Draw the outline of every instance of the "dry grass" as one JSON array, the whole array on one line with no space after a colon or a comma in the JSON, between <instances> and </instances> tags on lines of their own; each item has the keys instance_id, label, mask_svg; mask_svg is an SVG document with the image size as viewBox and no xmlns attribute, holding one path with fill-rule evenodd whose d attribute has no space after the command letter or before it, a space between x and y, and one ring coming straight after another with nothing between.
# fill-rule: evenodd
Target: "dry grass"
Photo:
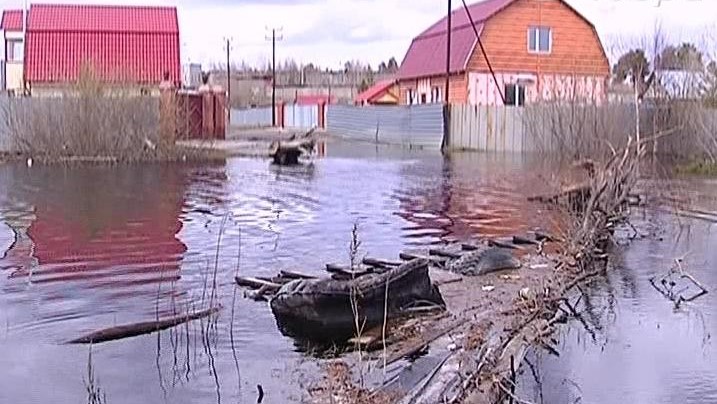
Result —
<instances>
[{"instance_id":1,"label":"dry grass","mask_svg":"<svg viewBox=\"0 0 717 404\"><path fill-rule=\"evenodd\" d=\"M312 403L321 404L387 404L396 402L399 397L386 393L381 392L373 393L356 385L353 381L350 368L345 362L339 360L330 362L325 365L325 376L321 381L309 389L309 394Z\"/></svg>"},{"instance_id":2,"label":"dry grass","mask_svg":"<svg viewBox=\"0 0 717 404\"><path fill-rule=\"evenodd\" d=\"M173 137L167 139L160 137L160 98L140 95L133 86L112 85L104 84L94 77L89 70L85 70L78 81L58 98L10 98L2 106L10 134L10 143L21 153L39 160L73 162L126 162L150 160L159 161L207 159L221 157L215 154L175 146Z\"/></svg>"}]
</instances>

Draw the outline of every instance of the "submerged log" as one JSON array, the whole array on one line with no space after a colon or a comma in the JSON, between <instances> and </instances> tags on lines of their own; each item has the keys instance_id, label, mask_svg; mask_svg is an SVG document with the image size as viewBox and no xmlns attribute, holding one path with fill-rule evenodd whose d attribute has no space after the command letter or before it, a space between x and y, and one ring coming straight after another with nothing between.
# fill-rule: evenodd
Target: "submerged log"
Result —
<instances>
[{"instance_id":1,"label":"submerged log","mask_svg":"<svg viewBox=\"0 0 717 404\"><path fill-rule=\"evenodd\" d=\"M187 322L210 316L219 312L220 307L215 307L189 314L178 315L163 319L158 320L118 326L111 327L90 333L75 339L66 342L69 344L95 344L147 334L174 327Z\"/></svg>"},{"instance_id":2,"label":"submerged log","mask_svg":"<svg viewBox=\"0 0 717 404\"><path fill-rule=\"evenodd\" d=\"M344 340L355 333L355 315L358 316L359 323L369 327L382 323L385 309L389 319L401 314L401 309L417 301L427 301L440 305L444 304L439 292L431 283L428 273L429 261L417 259L382 273L373 273L350 280L319 279L313 280L297 280L283 286L271 300L270 305L280 327L286 334L317 339ZM388 300L385 299L388 284Z\"/></svg>"}]
</instances>

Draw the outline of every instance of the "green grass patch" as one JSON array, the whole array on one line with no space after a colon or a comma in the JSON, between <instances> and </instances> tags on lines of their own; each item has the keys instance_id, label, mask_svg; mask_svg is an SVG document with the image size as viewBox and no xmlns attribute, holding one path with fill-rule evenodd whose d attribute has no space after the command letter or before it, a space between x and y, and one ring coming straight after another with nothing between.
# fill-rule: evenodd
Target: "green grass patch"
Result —
<instances>
[{"instance_id":1,"label":"green grass patch","mask_svg":"<svg viewBox=\"0 0 717 404\"><path fill-rule=\"evenodd\" d=\"M717 176L717 163L708 161L701 160L697 160L681 165L677 166L677 171L679 174L683 174L705 176Z\"/></svg>"}]
</instances>

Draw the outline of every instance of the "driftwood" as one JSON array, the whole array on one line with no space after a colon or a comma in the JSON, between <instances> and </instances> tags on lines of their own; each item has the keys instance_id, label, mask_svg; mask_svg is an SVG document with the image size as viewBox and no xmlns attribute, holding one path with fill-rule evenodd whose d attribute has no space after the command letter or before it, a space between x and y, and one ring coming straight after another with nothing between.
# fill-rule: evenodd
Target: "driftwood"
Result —
<instances>
[{"instance_id":1,"label":"driftwood","mask_svg":"<svg viewBox=\"0 0 717 404\"><path fill-rule=\"evenodd\" d=\"M199 311L189 314L189 313L158 320L118 326L111 327L90 333L75 339L66 342L69 344L95 344L137 336L151 333L174 327L184 323L202 318L208 317L219 312L220 307L215 307Z\"/></svg>"},{"instance_id":2,"label":"driftwood","mask_svg":"<svg viewBox=\"0 0 717 404\"><path fill-rule=\"evenodd\" d=\"M247 287L255 289L259 289L266 286L271 290L277 291L282 285L267 280L254 277L242 277L238 276L234 278L236 282L239 286Z\"/></svg>"},{"instance_id":3,"label":"driftwood","mask_svg":"<svg viewBox=\"0 0 717 404\"><path fill-rule=\"evenodd\" d=\"M280 273L280 277L287 279L314 279L317 277L310 275L308 275L296 272L285 270L281 270Z\"/></svg>"}]
</instances>

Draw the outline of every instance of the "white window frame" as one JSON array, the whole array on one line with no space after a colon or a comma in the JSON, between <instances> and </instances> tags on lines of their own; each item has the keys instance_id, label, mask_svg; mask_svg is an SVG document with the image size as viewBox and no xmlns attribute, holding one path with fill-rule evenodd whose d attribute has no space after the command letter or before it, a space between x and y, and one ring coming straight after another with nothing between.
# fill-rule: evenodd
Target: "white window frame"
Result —
<instances>
[{"instance_id":1,"label":"white window frame","mask_svg":"<svg viewBox=\"0 0 717 404\"><path fill-rule=\"evenodd\" d=\"M547 26L529 26L527 33L527 43L526 45L529 53L536 54L550 54L552 50L553 41L552 28ZM540 50L540 34L541 30L548 30L548 50ZM536 49L531 49L530 45L531 39L532 34L535 41Z\"/></svg>"},{"instance_id":2,"label":"white window frame","mask_svg":"<svg viewBox=\"0 0 717 404\"><path fill-rule=\"evenodd\" d=\"M6 39L5 45L6 61L9 62L24 62L24 39L12 39ZM18 57L16 50L19 50L20 55ZM9 50L12 49L12 51Z\"/></svg>"}]
</instances>

